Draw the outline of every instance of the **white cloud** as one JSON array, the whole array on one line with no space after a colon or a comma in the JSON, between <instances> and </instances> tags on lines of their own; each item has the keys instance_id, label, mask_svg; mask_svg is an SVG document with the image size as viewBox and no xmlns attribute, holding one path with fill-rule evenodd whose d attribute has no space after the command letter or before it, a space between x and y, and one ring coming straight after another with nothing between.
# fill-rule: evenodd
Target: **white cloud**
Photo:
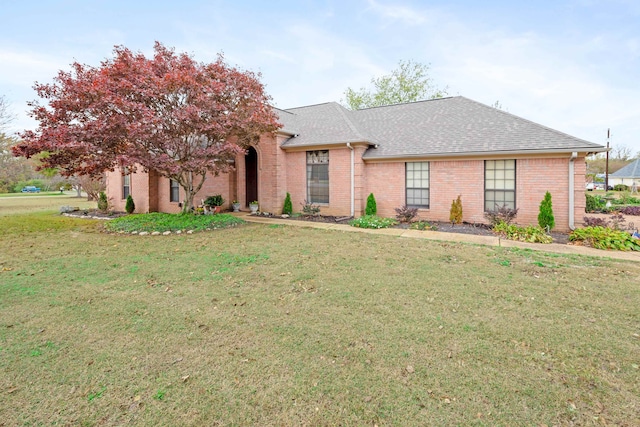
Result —
<instances>
[{"instance_id":1,"label":"white cloud","mask_svg":"<svg viewBox=\"0 0 640 427\"><path fill-rule=\"evenodd\" d=\"M3 85L9 85L32 86L35 81L49 81L52 77L56 75L58 70L64 66L60 59L51 56L29 52L20 52L3 48L0 52L0 61L3 65L0 68L0 79Z\"/></svg>"},{"instance_id":2,"label":"white cloud","mask_svg":"<svg viewBox=\"0 0 640 427\"><path fill-rule=\"evenodd\" d=\"M409 7L397 4L382 4L374 0L368 0L369 9L378 15L386 21L390 22L395 21L399 21L407 25L415 26L427 22L427 15Z\"/></svg>"}]
</instances>

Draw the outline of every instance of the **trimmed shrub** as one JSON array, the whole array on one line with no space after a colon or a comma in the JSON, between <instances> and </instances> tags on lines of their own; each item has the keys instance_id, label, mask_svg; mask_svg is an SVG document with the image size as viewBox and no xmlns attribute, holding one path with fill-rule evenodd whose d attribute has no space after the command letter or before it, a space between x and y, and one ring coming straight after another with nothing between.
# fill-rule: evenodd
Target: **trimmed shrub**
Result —
<instances>
[{"instance_id":1,"label":"trimmed shrub","mask_svg":"<svg viewBox=\"0 0 640 427\"><path fill-rule=\"evenodd\" d=\"M498 234L506 239L532 243L552 243L553 240L551 236L547 235L544 229L534 226L521 227L514 225L507 224L503 222L496 225L493 228L494 233Z\"/></svg>"},{"instance_id":2,"label":"trimmed shrub","mask_svg":"<svg viewBox=\"0 0 640 427\"><path fill-rule=\"evenodd\" d=\"M377 213L377 206L375 198L372 192L370 194L367 199L367 202L365 211L365 215L376 215Z\"/></svg>"},{"instance_id":3,"label":"trimmed shrub","mask_svg":"<svg viewBox=\"0 0 640 427\"><path fill-rule=\"evenodd\" d=\"M619 212L613 212L611 216L610 215L610 220L608 224L608 227L613 229L616 230L625 230L626 228L626 220L623 214Z\"/></svg>"},{"instance_id":4,"label":"trimmed shrub","mask_svg":"<svg viewBox=\"0 0 640 427\"><path fill-rule=\"evenodd\" d=\"M206 206L210 207L221 206L223 205L225 201L222 195L218 194L217 195L209 196L204 200L203 204Z\"/></svg>"},{"instance_id":5,"label":"trimmed shrub","mask_svg":"<svg viewBox=\"0 0 640 427\"><path fill-rule=\"evenodd\" d=\"M302 209L302 214L305 216L315 216L319 214L320 212L320 206L316 205L311 202L304 200L305 201L301 203Z\"/></svg>"},{"instance_id":6,"label":"trimmed shrub","mask_svg":"<svg viewBox=\"0 0 640 427\"><path fill-rule=\"evenodd\" d=\"M620 198L618 199L622 205L640 205L640 199L636 198L632 196L628 192L624 192L620 194Z\"/></svg>"},{"instance_id":7,"label":"trimmed shrub","mask_svg":"<svg viewBox=\"0 0 640 427\"><path fill-rule=\"evenodd\" d=\"M584 225L587 227L606 227L609 225L609 221L604 218L598 217L587 217L586 215L583 219Z\"/></svg>"},{"instance_id":8,"label":"trimmed shrub","mask_svg":"<svg viewBox=\"0 0 640 427\"><path fill-rule=\"evenodd\" d=\"M587 194L586 197L586 204L585 211L588 213L595 212L601 210L604 206L605 204L601 197Z\"/></svg>"},{"instance_id":9,"label":"trimmed shrub","mask_svg":"<svg viewBox=\"0 0 640 427\"><path fill-rule=\"evenodd\" d=\"M108 209L108 200L105 192L100 192L98 198L97 205L97 209L102 212L106 212Z\"/></svg>"},{"instance_id":10,"label":"trimmed shrub","mask_svg":"<svg viewBox=\"0 0 640 427\"><path fill-rule=\"evenodd\" d=\"M410 229L415 230L419 230L423 231L428 230L434 231L437 230L437 226L429 223L430 222L424 221L418 221L411 223L410 228Z\"/></svg>"},{"instance_id":11,"label":"trimmed shrub","mask_svg":"<svg viewBox=\"0 0 640 427\"><path fill-rule=\"evenodd\" d=\"M450 212L450 221L453 225L462 223L463 211L461 199L461 195L458 195L457 199L452 201Z\"/></svg>"},{"instance_id":12,"label":"trimmed shrub","mask_svg":"<svg viewBox=\"0 0 640 427\"><path fill-rule=\"evenodd\" d=\"M351 221L350 225L361 228L377 229L386 228L397 224L396 220L389 218L380 217L373 215L365 215Z\"/></svg>"},{"instance_id":13,"label":"trimmed shrub","mask_svg":"<svg viewBox=\"0 0 640 427\"><path fill-rule=\"evenodd\" d=\"M399 222L404 223L409 223L416 217L418 212L418 208L414 208L404 205L399 208L395 208L396 214L396 218Z\"/></svg>"},{"instance_id":14,"label":"trimmed shrub","mask_svg":"<svg viewBox=\"0 0 640 427\"><path fill-rule=\"evenodd\" d=\"M619 209L619 212L626 215L639 216L640 216L640 206L626 206Z\"/></svg>"},{"instance_id":15,"label":"trimmed shrub","mask_svg":"<svg viewBox=\"0 0 640 427\"><path fill-rule=\"evenodd\" d=\"M629 186L622 184L616 184L613 188L614 191L627 191L629 190Z\"/></svg>"},{"instance_id":16,"label":"trimmed shrub","mask_svg":"<svg viewBox=\"0 0 640 427\"><path fill-rule=\"evenodd\" d=\"M492 226L494 226L502 222L509 224L516 218L519 209L512 209L505 205L504 205L496 209L485 212L484 217L489 221Z\"/></svg>"},{"instance_id":17,"label":"trimmed shrub","mask_svg":"<svg viewBox=\"0 0 640 427\"><path fill-rule=\"evenodd\" d=\"M552 204L552 198L551 193L547 191L540 205L538 219L538 223L541 228L549 231L555 227L555 221L553 213Z\"/></svg>"},{"instance_id":18,"label":"trimmed shrub","mask_svg":"<svg viewBox=\"0 0 640 427\"><path fill-rule=\"evenodd\" d=\"M129 194L127 197L125 207L125 211L129 214L133 213L135 210L135 205L132 196Z\"/></svg>"},{"instance_id":19,"label":"trimmed shrub","mask_svg":"<svg viewBox=\"0 0 640 427\"><path fill-rule=\"evenodd\" d=\"M291 215L292 213L292 206L291 197L289 192L287 192L286 195L282 211L283 214Z\"/></svg>"},{"instance_id":20,"label":"trimmed shrub","mask_svg":"<svg viewBox=\"0 0 640 427\"><path fill-rule=\"evenodd\" d=\"M630 251L628 250L640 251L640 239L633 238L630 233L605 227L587 227L574 230L569 236L569 241L577 241L581 242L585 245L604 250L611 249L615 250Z\"/></svg>"}]
</instances>

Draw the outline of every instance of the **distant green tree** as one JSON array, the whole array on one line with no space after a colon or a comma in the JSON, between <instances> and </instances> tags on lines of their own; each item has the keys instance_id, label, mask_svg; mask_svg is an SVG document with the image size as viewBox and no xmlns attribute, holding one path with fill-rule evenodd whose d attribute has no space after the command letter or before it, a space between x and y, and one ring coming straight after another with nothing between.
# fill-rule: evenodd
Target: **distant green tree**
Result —
<instances>
[{"instance_id":1,"label":"distant green tree","mask_svg":"<svg viewBox=\"0 0 640 427\"><path fill-rule=\"evenodd\" d=\"M11 147L19 142L17 139L0 132L0 193L13 192L15 187L21 182L35 178L39 175L35 173L28 160L23 157L14 158L11 152ZM20 191L21 187L16 191Z\"/></svg>"},{"instance_id":2,"label":"distant green tree","mask_svg":"<svg viewBox=\"0 0 640 427\"><path fill-rule=\"evenodd\" d=\"M549 231L555 227L555 221L552 206L552 198L551 193L547 191L540 205L538 219L538 223L540 227Z\"/></svg>"},{"instance_id":3,"label":"distant green tree","mask_svg":"<svg viewBox=\"0 0 640 427\"><path fill-rule=\"evenodd\" d=\"M341 101L344 106L352 110L431 99L440 98L447 95L447 88L439 89L435 87L432 78L428 76L429 66L409 60L399 62L398 69L394 70L388 75L371 79L373 90L362 88L357 91L348 87L344 93L345 99Z\"/></svg>"},{"instance_id":4,"label":"distant green tree","mask_svg":"<svg viewBox=\"0 0 640 427\"><path fill-rule=\"evenodd\" d=\"M367 199L367 202L365 212L366 215L376 215L377 213L377 204L374 196L371 192Z\"/></svg>"}]
</instances>

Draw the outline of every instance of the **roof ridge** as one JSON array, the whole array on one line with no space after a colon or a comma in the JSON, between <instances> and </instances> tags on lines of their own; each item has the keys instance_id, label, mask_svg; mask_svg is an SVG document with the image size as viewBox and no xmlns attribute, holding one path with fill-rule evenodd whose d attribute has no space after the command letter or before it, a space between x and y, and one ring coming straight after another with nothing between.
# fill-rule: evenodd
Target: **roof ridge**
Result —
<instances>
[{"instance_id":1,"label":"roof ridge","mask_svg":"<svg viewBox=\"0 0 640 427\"><path fill-rule=\"evenodd\" d=\"M334 103L334 106L338 111L344 119L351 130L360 138L364 141L368 141L365 137L347 115L348 110L338 103Z\"/></svg>"},{"instance_id":2,"label":"roof ridge","mask_svg":"<svg viewBox=\"0 0 640 427\"><path fill-rule=\"evenodd\" d=\"M337 102L333 101L327 101L329 102L324 102L313 104L300 106L296 107L288 108L284 109L284 111L290 112L290 110L302 109L303 108L315 107L323 105L334 104L338 104Z\"/></svg>"},{"instance_id":3,"label":"roof ridge","mask_svg":"<svg viewBox=\"0 0 640 427\"><path fill-rule=\"evenodd\" d=\"M276 107L274 107L272 106L273 109L279 111L284 112L288 114L295 115L295 113L288 111L287 110Z\"/></svg>"},{"instance_id":4,"label":"roof ridge","mask_svg":"<svg viewBox=\"0 0 640 427\"><path fill-rule=\"evenodd\" d=\"M406 102L402 102L391 104L382 105L364 108L355 110L350 110L354 112L370 110L380 108L394 107L404 105L416 104L419 103L435 101L445 100L457 98L462 98L462 96L456 95L458 96L453 96L434 98Z\"/></svg>"}]
</instances>

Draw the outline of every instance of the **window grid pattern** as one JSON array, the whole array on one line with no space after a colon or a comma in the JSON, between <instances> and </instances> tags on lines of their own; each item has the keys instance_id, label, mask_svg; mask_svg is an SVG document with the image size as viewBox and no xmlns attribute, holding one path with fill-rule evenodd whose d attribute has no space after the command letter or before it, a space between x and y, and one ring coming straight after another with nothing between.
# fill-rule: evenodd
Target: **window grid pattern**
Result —
<instances>
[{"instance_id":1,"label":"window grid pattern","mask_svg":"<svg viewBox=\"0 0 640 427\"><path fill-rule=\"evenodd\" d=\"M172 179L170 179L170 202L179 202L179 185L177 181Z\"/></svg>"},{"instance_id":2,"label":"window grid pattern","mask_svg":"<svg viewBox=\"0 0 640 427\"><path fill-rule=\"evenodd\" d=\"M307 202L312 203L316 203L329 204L329 154L328 150L323 150L319 151L307 151Z\"/></svg>"},{"instance_id":3,"label":"window grid pattern","mask_svg":"<svg viewBox=\"0 0 640 427\"><path fill-rule=\"evenodd\" d=\"M495 210L503 206L514 209L516 205L515 195L516 181L516 160L485 160L485 211L490 211Z\"/></svg>"},{"instance_id":4,"label":"window grid pattern","mask_svg":"<svg viewBox=\"0 0 640 427\"><path fill-rule=\"evenodd\" d=\"M130 195L130 175L127 170L125 170L122 176L122 181L123 185L122 188L122 198L125 199Z\"/></svg>"},{"instance_id":5,"label":"window grid pattern","mask_svg":"<svg viewBox=\"0 0 640 427\"><path fill-rule=\"evenodd\" d=\"M408 162L406 165L406 205L412 207L429 208L429 162Z\"/></svg>"}]
</instances>

